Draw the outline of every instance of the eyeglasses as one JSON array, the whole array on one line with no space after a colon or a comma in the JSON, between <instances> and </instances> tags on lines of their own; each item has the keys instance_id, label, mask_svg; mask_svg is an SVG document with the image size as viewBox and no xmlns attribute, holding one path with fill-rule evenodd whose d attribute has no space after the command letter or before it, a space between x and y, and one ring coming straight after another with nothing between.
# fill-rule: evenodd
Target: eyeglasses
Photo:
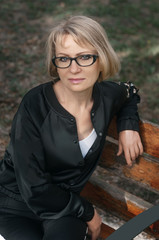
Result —
<instances>
[{"instance_id":1,"label":"eyeglasses","mask_svg":"<svg viewBox=\"0 0 159 240\"><path fill-rule=\"evenodd\" d=\"M63 57L54 57L52 60L53 64L58 68L64 69L67 68L71 65L72 61L74 60L79 66L84 67L90 66L95 63L98 57L99 56L95 55L88 54L86 55L81 55L79 56L74 58L62 56Z\"/></svg>"}]
</instances>

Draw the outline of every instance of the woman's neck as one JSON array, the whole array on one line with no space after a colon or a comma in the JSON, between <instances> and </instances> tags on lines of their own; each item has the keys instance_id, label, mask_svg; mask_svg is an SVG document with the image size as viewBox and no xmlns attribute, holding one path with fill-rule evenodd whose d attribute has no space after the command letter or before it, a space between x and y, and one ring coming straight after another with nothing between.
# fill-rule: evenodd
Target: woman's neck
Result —
<instances>
[{"instance_id":1,"label":"woman's neck","mask_svg":"<svg viewBox=\"0 0 159 240\"><path fill-rule=\"evenodd\" d=\"M72 91L66 87L61 84L60 81L53 85L53 86L56 96L61 105L67 110L74 115L76 115L76 113L80 111L81 112L85 111L86 109L91 110L93 104L92 93L93 89L91 88L84 91L79 91L81 92L76 91Z\"/></svg>"}]
</instances>

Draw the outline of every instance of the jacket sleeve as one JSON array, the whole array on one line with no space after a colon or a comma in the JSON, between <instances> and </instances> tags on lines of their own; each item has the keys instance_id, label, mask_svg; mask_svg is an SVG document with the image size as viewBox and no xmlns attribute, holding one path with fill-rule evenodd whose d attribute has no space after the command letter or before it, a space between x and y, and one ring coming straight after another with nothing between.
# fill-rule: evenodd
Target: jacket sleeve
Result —
<instances>
[{"instance_id":1,"label":"jacket sleeve","mask_svg":"<svg viewBox=\"0 0 159 240\"><path fill-rule=\"evenodd\" d=\"M139 120L138 109L137 105L140 101L140 97L138 94L138 90L131 82L123 83L121 81L120 86L121 86L122 96L124 95L125 97L120 98L122 99L122 102L118 101L120 102L120 107L118 112L117 113L117 128L118 132L125 130L130 130L139 131ZM124 99L126 100L123 101L123 98Z\"/></svg>"},{"instance_id":2,"label":"jacket sleeve","mask_svg":"<svg viewBox=\"0 0 159 240\"><path fill-rule=\"evenodd\" d=\"M11 133L11 142L13 149L13 159L16 177L19 189L22 197L32 211L41 218L46 219L57 219L63 216L70 215L75 216L85 221L90 221L93 217L94 213L94 209L92 205L79 195L68 190L63 189L56 184L52 183L50 173L46 171L45 160L45 154L40 136L40 132L28 110L23 100L13 121Z\"/></svg>"}]
</instances>

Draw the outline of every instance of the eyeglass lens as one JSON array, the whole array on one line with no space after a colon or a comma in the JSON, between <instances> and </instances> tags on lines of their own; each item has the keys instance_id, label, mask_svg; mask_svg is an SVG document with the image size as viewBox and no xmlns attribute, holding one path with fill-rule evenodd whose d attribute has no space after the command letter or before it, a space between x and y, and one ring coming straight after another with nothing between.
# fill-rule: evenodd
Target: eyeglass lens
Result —
<instances>
[{"instance_id":1,"label":"eyeglass lens","mask_svg":"<svg viewBox=\"0 0 159 240\"><path fill-rule=\"evenodd\" d=\"M95 55L81 55L75 58L63 57L55 57L53 60L56 66L62 68L66 68L70 66L73 60L75 60L78 65L81 66L89 66L93 64L96 60L97 56Z\"/></svg>"}]
</instances>

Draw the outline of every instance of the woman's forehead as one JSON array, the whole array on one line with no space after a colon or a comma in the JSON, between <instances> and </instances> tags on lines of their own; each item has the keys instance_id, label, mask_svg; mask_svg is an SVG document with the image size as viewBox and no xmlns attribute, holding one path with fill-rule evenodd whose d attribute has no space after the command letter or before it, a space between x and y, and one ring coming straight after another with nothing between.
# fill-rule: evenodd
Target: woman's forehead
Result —
<instances>
[{"instance_id":1,"label":"woman's forehead","mask_svg":"<svg viewBox=\"0 0 159 240\"><path fill-rule=\"evenodd\" d=\"M95 50L95 48L85 39L81 37L75 36L77 35L73 36L70 34L60 34L56 39L56 41L55 48L59 47L66 48L68 48L66 47L70 45L68 44L73 42L78 45L78 46L82 48L86 48L91 50Z\"/></svg>"}]
</instances>

